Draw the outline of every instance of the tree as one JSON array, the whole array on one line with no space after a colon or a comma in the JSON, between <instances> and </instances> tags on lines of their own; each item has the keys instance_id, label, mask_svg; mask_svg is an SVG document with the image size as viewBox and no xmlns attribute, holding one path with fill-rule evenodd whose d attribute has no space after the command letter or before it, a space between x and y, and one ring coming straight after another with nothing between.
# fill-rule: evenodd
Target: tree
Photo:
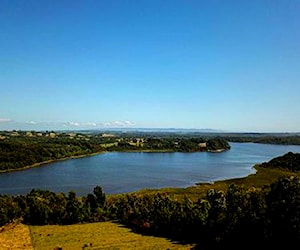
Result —
<instances>
[{"instance_id":1,"label":"tree","mask_svg":"<svg viewBox=\"0 0 300 250\"><path fill-rule=\"evenodd\" d=\"M103 208L105 204L106 196L102 189L102 187L97 185L93 190L94 196L95 194L97 206Z\"/></svg>"},{"instance_id":2,"label":"tree","mask_svg":"<svg viewBox=\"0 0 300 250\"><path fill-rule=\"evenodd\" d=\"M276 182L271 185L271 189L267 197L267 212L268 218L270 222L269 228L271 240L272 242L276 242L279 244L283 243L294 244L300 244L300 181L298 177L292 176L291 177L281 178Z\"/></svg>"},{"instance_id":3,"label":"tree","mask_svg":"<svg viewBox=\"0 0 300 250\"><path fill-rule=\"evenodd\" d=\"M66 222L69 224L77 223L81 221L81 219L82 215L80 210L81 207L79 202L76 197L76 193L72 191L70 191L68 195L67 202L66 206L67 220Z\"/></svg>"}]
</instances>

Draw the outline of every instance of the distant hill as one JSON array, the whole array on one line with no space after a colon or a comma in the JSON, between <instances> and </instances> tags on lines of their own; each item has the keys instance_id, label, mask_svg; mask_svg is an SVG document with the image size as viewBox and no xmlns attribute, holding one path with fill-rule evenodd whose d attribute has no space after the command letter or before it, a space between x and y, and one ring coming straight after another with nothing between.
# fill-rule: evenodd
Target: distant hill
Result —
<instances>
[{"instance_id":1,"label":"distant hill","mask_svg":"<svg viewBox=\"0 0 300 250\"><path fill-rule=\"evenodd\" d=\"M292 171L300 171L300 153L298 153L288 152L287 154L274 158L268 162L265 162L261 164L262 167L271 168L277 168Z\"/></svg>"}]
</instances>

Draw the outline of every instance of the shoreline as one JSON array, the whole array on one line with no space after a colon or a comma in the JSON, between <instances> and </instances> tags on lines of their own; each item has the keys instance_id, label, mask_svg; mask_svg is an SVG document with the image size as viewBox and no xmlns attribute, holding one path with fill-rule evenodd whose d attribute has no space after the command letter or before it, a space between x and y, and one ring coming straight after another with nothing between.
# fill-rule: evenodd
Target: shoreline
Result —
<instances>
[{"instance_id":1,"label":"shoreline","mask_svg":"<svg viewBox=\"0 0 300 250\"><path fill-rule=\"evenodd\" d=\"M54 159L41 162L35 163L31 165L25 166L21 168L12 169L4 170L0 170L0 174L2 174L12 172L27 170L32 168L39 167L52 163L73 159L88 157L106 153L110 152L139 153L173 153L180 152L182 151L175 151L171 149L146 149L142 150L134 150L114 151L107 151L109 150L88 154L78 155L74 156L66 157L58 159ZM200 151L194 151L197 152L201 152L216 153L220 153L224 151L226 151L226 149L220 149L218 150L213 150L215 151L210 150ZM184 153L190 153L188 152L182 152Z\"/></svg>"},{"instance_id":2,"label":"shoreline","mask_svg":"<svg viewBox=\"0 0 300 250\"><path fill-rule=\"evenodd\" d=\"M19 171L26 170L37 167L41 167L41 166L56 162L63 161L71 159L75 159L79 158L88 157L104 153L109 152L107 151L102 151L100 152L96 152L94 153L81 155L75 156L66 157L58 159L54 159L41 162L35 163L31 165L25 166L21 168L13 169L4 170L0 170L0 174L5 173L14 172Z\"/></svg>"},{"instance_id":3,"label":"shoreline","mask_svg":"<svg viewBox=\"0 0 300 250\"><path fill-rule=\"evenodd\" d=\"M228 150L230 149L218 149L216 150L208 150L205 152L214 153L220 153Z\"/></svg>"},{"instance_id":4,"label":"shoreline","mask_svg":"<svg viewBox=\"0 0 300 250\"><path fill-rule=\"evenodd\" d=\"M177 151L167 150L138 150L140 151L134 150L127 150L125 151L105 151L97 152L89 154L85 154L81 155L66 157L62 158L49 160L32 164L32 165L25 166L20 168L4 170L0 170L0 174L4 174L5 173L21 171L26 170L33 168L40 167L48 164L66 160L73 159L88 157L106 153L111 152L117 152L132 153L130 152L139 153L160 153L175 152Z\"/></svg>"}]
</instances>

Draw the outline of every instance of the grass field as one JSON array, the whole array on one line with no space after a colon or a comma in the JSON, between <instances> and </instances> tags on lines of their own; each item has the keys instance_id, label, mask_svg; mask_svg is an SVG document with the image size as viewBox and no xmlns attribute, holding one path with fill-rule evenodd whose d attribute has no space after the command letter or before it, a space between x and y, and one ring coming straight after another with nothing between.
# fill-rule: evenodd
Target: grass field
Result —
<instances>
[{"instance_id":1,"label":"grass field","mask_svg":"<svg viewBox=\"0 0 300 250\"><path fill-rule=\"evenodd\" d=\"M145 249L161 250L168 249L191 249L192 245L183 245L174 243L164 238L145 236L131 232L130 229L123 227L122 225L111 222L100 222L98 223L78 224L74 225L60 226L53 225L49 226L30 226L30 228L34 249L39 250L52 250L56 247L62 247L63 250L92 249Z\"/></svg>"},{"instance_id":2,"label":"grass field","mask_svg":"<svg viewBox=\"0 0 300 250\"><path fill-rule=\"evenodd\" d=\"M0 249L3 250L29 250L33 249L33 248L30 235L29 227L25 225L21 224L9 224L0 228Z\"/></svg>"},{"instance_id":3,"label":"grass field","mask_svg":"<svg viewBox=\"0 0 300 250\"><path fill-rule=\"evenodd\" d=\"M116 146L119 144L116 142L112 143L109 143L101 144L101 147L108 148L109 147Z\"/></svg>"}]
</instances>

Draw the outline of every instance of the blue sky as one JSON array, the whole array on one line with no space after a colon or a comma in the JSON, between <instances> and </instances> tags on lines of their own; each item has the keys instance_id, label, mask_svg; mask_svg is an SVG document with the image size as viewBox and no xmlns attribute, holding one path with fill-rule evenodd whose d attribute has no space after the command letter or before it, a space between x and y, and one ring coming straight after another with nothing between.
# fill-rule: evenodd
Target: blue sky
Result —
<instances>
[{"instance_id":1,"label":"blue sky","mask_svg":"<svg viewBox=\"0 0 300 250\"><path fill-rule=\"evenodd\" d=\"M257 0L247 1L139 0L134 1L118 0L81 1L75 0L0 0L0 129L70 129L116 127L191 128L208 128L228 131L267 132L300 132L300 0Z\"/></svg>"}]
</instances>

